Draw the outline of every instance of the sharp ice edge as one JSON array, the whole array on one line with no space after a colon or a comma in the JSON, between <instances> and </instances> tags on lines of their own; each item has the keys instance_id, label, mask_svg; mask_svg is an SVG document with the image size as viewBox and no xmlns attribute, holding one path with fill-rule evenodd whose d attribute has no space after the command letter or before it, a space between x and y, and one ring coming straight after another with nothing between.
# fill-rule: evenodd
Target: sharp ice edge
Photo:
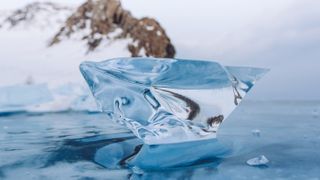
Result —
<instances>
[{"instance_id":1,"label":"sharp ice edge","mask_svg":"<svg viewBox=\"0 0 320 180\"><path fill-rule=\"evenodd\" d=\"M90 88L101 110L107 113L109 118L120 124L124 125L147 144L164 144L200 140L215 138L218 128L221 123L234 109L240 102L244 96L252 87L256 80L260 79L268 70L259 68L226 66L225 67L216 62L209 61L171 59L142 58L120 58L97 62L85 62L80 65L80 69Z\"/></svg>"}]
</instances>

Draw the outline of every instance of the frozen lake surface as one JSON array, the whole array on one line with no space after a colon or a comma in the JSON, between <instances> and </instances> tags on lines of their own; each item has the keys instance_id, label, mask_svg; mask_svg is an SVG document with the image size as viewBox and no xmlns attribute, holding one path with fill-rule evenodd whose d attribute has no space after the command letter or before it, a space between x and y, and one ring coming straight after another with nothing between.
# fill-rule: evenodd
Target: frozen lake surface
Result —
<instances>
[{"instance_id":1,"label":"frozen lake surface","mask_svg":"<svg viewBox=\"0 0 320 180\"><path fill-rule=\"evenodd\" d=\"M210 162L184 167L158 171L154 170L150 171L134 171L121 165L110 168L101 165L95 159L97 151L105 146L135 140L134 136L125 129L111 122L107 121L104 114L95 114L68 112L62 113L34 114L3 114L0 118L0 179L305 179L320 179L320 102L310 102L306 101L294 102L244 102L222 125L218 134L218 141L230 148L231 153ZM250 159L261 156L265 156L269 161L266 165L258 166L249 166L246 162ZM111 152L105 156L109 157L117 154Z\"/></svg>"}]
</instances>

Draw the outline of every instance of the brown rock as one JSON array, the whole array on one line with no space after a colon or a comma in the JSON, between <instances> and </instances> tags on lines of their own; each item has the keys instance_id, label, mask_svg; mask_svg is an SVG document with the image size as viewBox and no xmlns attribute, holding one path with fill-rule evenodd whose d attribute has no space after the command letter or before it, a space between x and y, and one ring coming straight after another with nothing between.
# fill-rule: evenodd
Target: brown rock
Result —
<instances>
[{"instance_id":1,"label":"brown rock","mask_svg":"<svg viewBox=\"0 0 320 180\"><path fill-rule=\"evenodd\" d=\"M56 35L55 35L50 44L51 45L57 44L65 37L69 38L78 31L84 30L88 30L82 37L82 39L87 41L88 50L91 51L98 47L103 40L111 40L130 38L133 40L128 45L128 49L133 57L138 56L166 57L171 58L175 56L175 49L165 31L155 19L146 17L141 19L138 19L132 16L130 12L122 8L120 1L116 0L89 0L83 4L66 20L65 24ZM122 31L120 33L113 37L109 34L115 33L118 28Z\"/></svg>"}]
</instances>

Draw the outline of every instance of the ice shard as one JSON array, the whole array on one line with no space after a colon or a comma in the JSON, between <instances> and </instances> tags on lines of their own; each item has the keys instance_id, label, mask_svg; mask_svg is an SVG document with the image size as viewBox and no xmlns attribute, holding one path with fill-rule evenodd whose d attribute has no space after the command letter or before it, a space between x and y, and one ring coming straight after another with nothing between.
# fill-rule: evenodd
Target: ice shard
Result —
<instances>
[{"instance_id":1,"label":"ice shard","mask_svg":"<svg viewBox=\"0 0 320 180\"><path fill-rule=\"evenodd\" d=\"M90 88L100 109L108 115L112 120L129 128L137 137L141 139L147 144L163 144L183 142L215 138L219 125L224 121L240 102L246 93L251 89L255 82L269 70L260 68L243 67L223 66L216 62L209 61L174 59L144 58L118 58L99 62L84 62L80 65L80 69Z\"/></svg>"}]
</instances>

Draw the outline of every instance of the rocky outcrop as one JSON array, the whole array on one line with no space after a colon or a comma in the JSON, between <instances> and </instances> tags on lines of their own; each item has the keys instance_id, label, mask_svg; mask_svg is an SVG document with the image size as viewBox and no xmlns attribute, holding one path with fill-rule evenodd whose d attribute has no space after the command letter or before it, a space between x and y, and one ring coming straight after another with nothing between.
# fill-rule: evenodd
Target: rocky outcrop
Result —
<instances>
[{"instance_id":1,"label":"rocky outcrop","mask_svg":"<svg viewBox=\"0 0 320 180\"><path fill-rule=\"evenodd\" d=\"M120 39L131 39L127 47L132 56L142 56L165 57L172 58L175 54L175 49L165 31L155 19L146 17L141 19L138 19L132 16L130 12L122 8L120 1L116 0L89 0L81 5L66 21L64 25L51 41L50 46L57 44L66 39L73 37L80 38L81 40L85 40L88 46L88 51L93 51L100 45L102 41L112 41Z\"/></svg>"},{"instance_id":2,"label":"rocky outcrop","mask_svg":"<svg viewBox=\"0 0 320 180\"><path fill-rule=\"evenodd\" d=\"M62 18L66 19L65 18L66 16L71 13L72 9L72 8L64 6L49 2L35 2L29 4L22 8L14 11L10 13L5 13L6 17L4 19L3 16L5 15L0 14L1 15L3 20L2 21L0 27L2 26L10 28L12 28L16 27L20 25L23 25L24 29L26 27L30 27L32 26L38 28L39 26L42 28L49 28L53 25L57 23L61 23Z\"/></svg>"},{"instance_id":3,"label":"rocky outcrop","mask_svg":"<svg viewBox=\"0 0 320 180\"><path fill-rule=\"evenodd\" d=\"M95 50L99 47L99 52L106 48L114 42L120 40L124 40L124 43L120 42L121 48L126 47L127 51L132 57L141 56L164 57L170 58L175 56L175 49L164 29L161 26L155 19L147 17L139 19L131 15L131 13L123 8L119 0L89 0L77 8L70 7L48 2L37 2L31 3L17 10L10 12L0 12L0 29L13 30L18 29L24 31L25 29L42 30L50 36L49 41L49 47L69 39L76 40L74 43L79 43L79 41L85 41L87 51L91 52Z\"/></svg>"}]
</instances>

